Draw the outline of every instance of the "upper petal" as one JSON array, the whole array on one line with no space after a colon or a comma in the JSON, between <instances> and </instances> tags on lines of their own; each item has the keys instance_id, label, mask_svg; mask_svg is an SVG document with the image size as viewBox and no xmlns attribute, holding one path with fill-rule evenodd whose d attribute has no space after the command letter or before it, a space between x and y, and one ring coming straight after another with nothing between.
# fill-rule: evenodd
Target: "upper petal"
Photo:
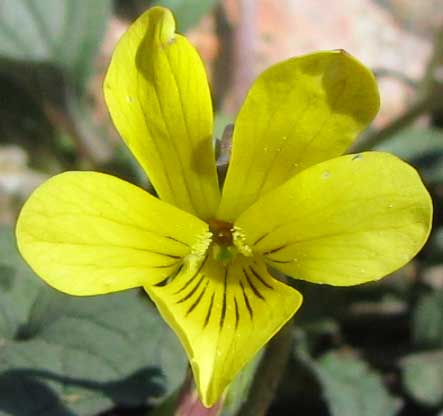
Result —
<instances>
[{"instance_id":1,"label":"upper petal","mask_svg":"<svg viewBox=\"0 0 443 416\"><path fill-rule=\"evenodd\" d=\"M200 248L208 234L208 225L191 215L155 198L139 188L112 176L93 172L68 172L52 178L35 190L22 209L17 223L16 232L19 250L25 259L38 275L49 284L59 290L74 295L93 295L117 291L160 281L177 270L184 258Z\"/></svg>"},{"instance_id":2,"label":"upper petal","mask_svg":"<svg viewBox=\"0 0 443 416\"><path fill-rule=\"evenodd\" d=\"M270 265L293 277L313 282L347 286L378 279L396 270L408 262L424 244L430 232L432 215L432 202L416 171L410 166L393 156L385 153L369 152L356 155L347 155L314 166L302 172L262 198L241 215L236 225L253 252L262 254Z\"/></svg>"},{"instance_id":3,"label":"upper petal","mask_svg":"<svg viewBox=\"0 0 443 416\"><path fill-rule=\"evenodd\" d=\"M302 301L300 293L275 279L268 273L265 265L260 259L248 258L239 255L229 266L224 266L209 255L205 258L198 269L187 268L163 285L151 285L144 287L157 305L162 315L178 335L185 348L191 364L202 402L207 406L213 405L222 395L226 387L240 370L254 355L290 318L298 309Z\"/></svg>"},{"instance_id":4,"label":"upper petal","mask_svg":"<svg viewBox=\"0 0 443 416\"><path fill-rule=\"evenodd\" d=\"M205 71L198 54L185 38L175 33L174 18L169 10L155 7L142 14L122 37L115 50L105 79L104 90L106 100L112 119L123 139L147 173L160 198L204 219L213 217L219 201L219 191L212 142L212 131L213 119L211 99Z\"/></svg>"},{"instance_id":5,"label":"upper petal","mask_svg":"<svg viewBox=\"0 0 443 416\"><path fill-rule=\"evenodd\" d=\"M379 106L379 98L377 86L373 74L353 57L343 51L331 51L311 54L291 59L273 66L261 74L252 86L236 120L234 129L232 155L223 191L222 200L218 212L217 217L226 221L233 221L242 212L262 195L284 182L298 172L316 163L341 155L356 137L359 132L367 126L377 113Z\"/></svg>"}]
</instances>

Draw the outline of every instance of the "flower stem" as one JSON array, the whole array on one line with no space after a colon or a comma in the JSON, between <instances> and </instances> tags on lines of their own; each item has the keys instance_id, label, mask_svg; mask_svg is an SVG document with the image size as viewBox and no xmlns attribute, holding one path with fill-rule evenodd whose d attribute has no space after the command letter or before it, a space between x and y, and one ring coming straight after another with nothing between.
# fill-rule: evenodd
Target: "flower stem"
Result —
<instances>
[{"instance_id":1,"label":"flower stem","mask_svg":"<svg viewBox=\"0 0 443 416\"><path fill-rule=\"evenodd\" d=\"M175 408L173 412L173 416L218 416L223 408L223 398L222 398L210 408L204 407L200 400L194 384L192 370L188 367L186 376L183 384L177 395L178 396L172 400L175 402ZM168 412L164 414L170 414ZM162 414L161 412L158 416Z\"/></svg>"},{"instance_id":2,"label":"flower stem","mask_svg":"<svg viewBox=\"0 0 443 416\"><path fill-rule=\"evenodd\" d=\"M265 416L274 398L291 354L293 342L292 320L290 320L268 344L257 370L246 400L238 413L238 416Z\"/></svg>"}]
</instances>

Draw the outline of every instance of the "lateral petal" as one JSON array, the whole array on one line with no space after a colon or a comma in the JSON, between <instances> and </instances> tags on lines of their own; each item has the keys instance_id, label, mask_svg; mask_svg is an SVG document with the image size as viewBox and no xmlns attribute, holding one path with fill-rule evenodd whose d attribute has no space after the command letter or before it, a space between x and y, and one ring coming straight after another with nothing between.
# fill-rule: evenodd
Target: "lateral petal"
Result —
<instances>
[{"instance_id":1,"label":"lateral petal","mask_svg":"<svg viewBox=\"0 0 443 416\"><path fill-rule=\"evenodd\" d=\"M200 267L183 270L172 280L163 285L150 285L144 287L154 301L165 319L178 335L188 355L202 402L206 406L211 406L220 398L227 386L241 369L272 336L285 324L301 305L302 297L300 293L272 277L267 271L265 264L259 258L248 258L238 255L230 265L225 267L208 255L203 260Z\"/></svg>"},{"instance_id":2,"label":"lateral petal","mask_svg":"<svg viewBox=\"0 0 443 416\"><path fill-rule=\"evenodd\" d=\"M212 142L213 113L210 94L204 67L196 51L184 37L175 33L175 22L170 10L154 6L137 19L122 37L115 50L104 83L105 98L114 123L123 139L148 175L161 199L204 219L213 217L219 201L219 191Z\"/></svg>"},{"instance_id":3,"label":"lateral petal","mask_svg":"<svg viewBox=\"0 0 443 416\"><path fill-rule=\"evenodd\" d=\"M324 162L307 169L259 200L239 217L235 224L238 233L244 236L244 241L254 253L263 255L269 265L292 277L314 282L342 286L354 285L378 279L396 270L411 260L427 240L431 228L432 212L432 201L418 174L412 167L388 153L367 152L356 155L348 155Z\"/></svg>"},{"instance_id":4,"label":"lateral petal","mask_svg":"<svg viewBox=\"0 0 443 416\"><path fill-rule=\"evenodd\" d=\"M343 51L331 51L310 54L288 60L273 66L261 74L251 88L234 125L232 156L223 190L221 205L216 216L223 220L232 222L242 212L260 197L284 182L298 172L312 165L341 155L361 131L371 122L379 109L379 98L377 86L373 74L353 57Z\"/></svg>"},{"instance_id":5,"label":"lateral petal","mask_svg":"<svg viewBox=\"0 0 443 416\"><path fill-rule=\"evenodd\" d=\"M109 175L93 172L68 172L53 177L36 189L23 207L17 222L16 233L19 251L34 271L51 286L63 292L74 295L94 295L118 291L160 281L177 270L187 256L192 255L193 251L204 251L210 240L207 224L195 217L152 196L138 187Z\"/></svg>"}]
</instances>

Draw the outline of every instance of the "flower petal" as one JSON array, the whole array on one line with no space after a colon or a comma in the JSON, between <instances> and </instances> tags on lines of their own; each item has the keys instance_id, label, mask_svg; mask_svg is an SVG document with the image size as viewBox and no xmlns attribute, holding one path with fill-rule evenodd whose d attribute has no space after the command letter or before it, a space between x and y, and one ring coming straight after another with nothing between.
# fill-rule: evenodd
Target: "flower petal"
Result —
<instances>
[{"instance_id":1,"label":"flower petal","mask_svg":"<svg viewBox=\"0 0 443 416\"><path fill-rule=\"evenodd\" d=\"M298 309L302 301L301 295L295 290L273 278L267 271L265 264L258 259L246 258L240 255L228 266L225 267L208 255L197 269L187 268L164 286L145 286L147 291L157 305L162 315L178 335L188 355L202 402L208 407L214 404L221 396L226 387L240 370L269 339L283 326Z\"/></svg>"},{"instance_id":2,"label":"flower petal","mask_svg":"<svg viewBox=\"0 0 443 416\"><path fill-rule=\"evenodd\" d=\"M360 154L343 156L314 166L302 172L262 198L241 215L235 225L253 252L264 256L268 264L293 277L313 282L342 286L352 285L378 279L396 270L411 260L424 244L430 232L432 215L432 202L416 171L410 166L393 156L385 153L368 152Z\"/></svg>"},{"instance_id":3,"label":"flower petal","mask_svg":"<svg viewBox=\"0 0 443 416\"><path fill-rule=\"evenodd\" d=\"M234 221L236 217L261 196L282 183L298 172L314 164L341 155L353 141L359 132L367 126L377 113L379 106L379 98L377 86L373 74L359 62L344 51L329 51L316 53L288 60L270 68L260 75L252 87L235 123L232 156L217 217L226 221Z\"/></svg>"},{"instance_id":4,"label":"flower petal","mask_svg":"<svg viewBox=\"0 0 443 416\"><path fill-rule=\"evenodd\" d=\"M52 178L39 187L26 202L19 216L16 231L19 250L34 271L50 285L61 291L74 295L93 295L117 291L160 281L177 269L185 256L198 249L208 234L208 226L197 218L161 201L139 188L112 176L93 172L68 172Z\"/></svg>"},{"instance_id":5,"label":"flower petal","mask_svg":"<svg viewBox=\"0 0 443 416\"><path fill-rule=\"evenodd\" d=\"M174 18L169 10L155 6L143 14L122 37L115 50L105 79L104 90L106 101L113 120L123 139L147 173L161 199L204 219L213 217L219 201L219 191L212 142L213 113L208 84L204 68L198 54L185 38L175 33Z\"/></svg>"}]
</instances>

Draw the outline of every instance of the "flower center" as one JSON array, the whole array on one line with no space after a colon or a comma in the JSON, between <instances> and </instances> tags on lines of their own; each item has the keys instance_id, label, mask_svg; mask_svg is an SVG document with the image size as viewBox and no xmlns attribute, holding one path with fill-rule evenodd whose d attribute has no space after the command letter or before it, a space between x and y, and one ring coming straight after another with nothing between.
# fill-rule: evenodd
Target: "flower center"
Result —
<instances>
[{"instance_id":1,"label":"flower center","mask_svg":"<svg viewBox=\"0 0 443 416\"><path fill-rule=\"evenodd\" d=\"M212 219L208 221L210 230L212 234L212 241L211 248L212 254L214 259L221 262L225 264L233 260L236 255L238 251L234 244L233 233L233 224L216 219Z\"/></svg>"},{"instance_id":2,"label":"flower center","mask_svg":"<svg viewBox=\"0 0 443 416\"><path fill-rule=\"evenodd\" d=\"M212 219L208 221L210 230L213 235L213 242L220 246L229 246L233 245L233 238L232 234L233 228L233 224L216 219Z\"/></svg>"}]
</instances>

